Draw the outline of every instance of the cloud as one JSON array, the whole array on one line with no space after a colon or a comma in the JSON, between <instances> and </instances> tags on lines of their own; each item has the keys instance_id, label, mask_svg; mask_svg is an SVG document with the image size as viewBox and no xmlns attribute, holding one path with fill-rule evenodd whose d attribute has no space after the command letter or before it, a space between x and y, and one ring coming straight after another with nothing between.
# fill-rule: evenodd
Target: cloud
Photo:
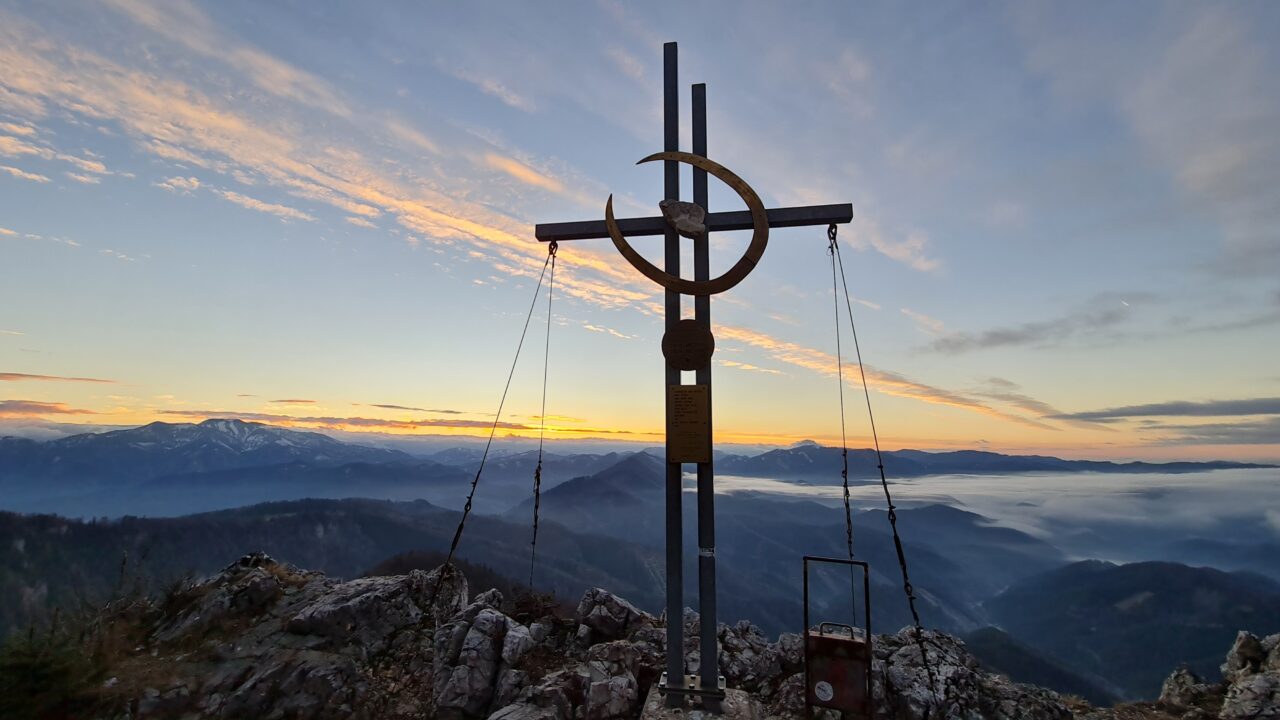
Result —
<instances>
[{"instance_id":1,"label":"cloud","mask_svg":"<svg viewBox=\"0 0 1280 720\"><path fill-rule=\"evenodd\" d=\"M5 165L0 165L0 170L7 173L16 178L41 183L49 183L51 179L46 176L34 173L27 172L21 169Z\"/></svg>"},{"instance_id":2,"label":"cloud","mask_svg":"<svg viewBox=\"0 0 1280 720\"><path fill-rule=\"evenodd\" d=\"M0 155L14 157L31 156L46 160L67 162L83 172L105 175L112 174L102 162L96 160L83 158L59 152L49 147L30 143L15 137L0 135Z\"/></svg>"},{"instance_id":3,"label":"cloud","mask_svg":"<svg viewBox=\"0 0 1280 720\"><path fill-rule=\"evenodd\" d=\"M731 360L720 360L719 363L723 366L753 372L777 375L785 374L775 369L765 368L750 364Z\"/></svg>"},{"instance_id":4,"label":"cloud","mask_svg":"<svg viewBox=\"0 0 1280 720\"><path fill-rule=\"evenodd\" d=\"M978 396L1005 403L1031 414L1044 418L1049 417L1061 419L1060 411L1047 403L1036 399L1022 392L1020 386L1014 382L1001 378L993 377L988 379L986 387L973 393Z\"/></svg>"},{"instance_id":5,"label":"cloud","mask_svg":"<svg viewBox=\"0 0 1280 720\"><path fill-rule=\"evenodd\" d=\"M438 144L417 130L398 120L389 120L386 125L389 131L398 139L426 152L439 155L440 151Z\"/></svg>"},{"instance_id":6,"label":"cloud","mask_svg":"<svg viewBox=\"0 0 1280 720\"><path fill-rule=\"evenodd\" d=\"M271 112L255 116L242 109L266 105L266 99L251 96L252 103L221 92L222 85L239 83L240 78L214 75L218 91L208 95L170 73L170 66L126 67L93 52L44 35L44 29L6 14L0 24L0 65L8 70L0 79L0 105L12 111L48 112L50 107L99 123L110 123L143 150L169 161L233 176L246 177L307 200L330 205L349 214L372 218L386 212L415 237L427 236L440 244L466 243L466 252L506 279L528 278L541 268L530 225L496 209L457 183L389 169L387 163L370 159L350 145L351 128L340 123L305 123L309 108L270 106ZM594 305L613 308L632 307L651 301L655 292L633 273L620 268L606 249L583 248L561 259L567 270L556 291ZM210 23L194 5L167 2L162 9L145 3L126 2L127 12L144 16L143 25L173 28L176 15L189 27L199 52L212 52ZM221 190L223 198L286 218L311 219L308 213ZM289 92L276 97L295 99Z\"/></svg>"},{"instance_id":7,"label":"cloud","mask_svg":"<svg viewBox=\"0 0 1280 720\"><path fill-rule=\"evenodd\" d=\"M408 406L404 406L392 404L365 404L365 406L396 410L426 412L445 412L461 414L459 411L435 411L422 408Z\"/></svg>"},{"instance_id":8,"label":"cloud","mask_svg":"<svg viewBox=\"0 0 1280 720\"><path fill-rule=\"evenodd\" d=\"M923 402L957 408L1040 429L1056 429L1036 420L994 408L980 400L958 393L914 381L897 373L880 370L864 366L869 388L884 394L915 399ZM717 332L719 337L746 343L765 351L776 360L828 375L836 374L836 357L828 353L771 337L757 331L731 326L721 326ZM851 385L857 383L857 365L851 363L846 365L846 376Z\"/></svg>"},{"instance_id":9,"label":"cloud","mask_svg":"<svg viewBox=\"0 0 1280 720\"><path fill-rule=\"evenodd\" d=\"M1270 417L1256 421L1225 423L1185 424L1154 424L1144 428L1144 432L1157 433L1156 444L1169 445L1280 445L1280 417Z\"/></svg>"},{"instance_id":10,"label":"cloud","mask_svg":"<svg viewBox=\"0 0 1280 720\"><path fill-rule=\"evenodd\" d=\"M136 259L124 253L108 248L104 248L98 253L126 262L135 262Z\"/></svg>"},{"instance_id":11,"label":"cloud","mask_svg":"<svg viewBox=\"0 0 1280 720\"><path fill-rule=\"evenodd\" d=\"M115 384L117 381L96 378L55 376L18 373L0 373L0 382L34 381L57 382L75 382L88 383ZM22 335L23 333L11 331L0 331L0 334L7 334Z\"/></svg>"},{"instance_id":12,"label":"cloud","mask_svg":"<svg viewBox=\"0 0 1280 720\"><path fill-rule=\"evenodd\" d=\"M1125 123L1157 166L1165 170L1182 195L1183 204L1217 221L1223 242L1219 268L1230 273L1275 274L1280 267L1280 171L1280 138L1273 129L1280 125L1280 94L1275 91L1273 23L1253 21L1245 5L1211 4L1160 7L1155 13L1128 15L1130 26L1107 27L1072 17L1064 6L1024 4L1019 10L1032 69L1045 75L1060 94L1076 102L1096 103Z\"/></svg>"},{"instance_id":13,"label":"cloud","mask_svg":"<svg viewBox=\"0 0 1280 720\"><path fill-rule=\"evenodd\" d=\"M275 399L268 402L275 404L297 405L302 404L314 404L318 401L311 399Z\"/></svg>"},{"instance_id":14,"label":"cloud","mask_svg":"<svg viewBox=\"0 0 1280 720\"><path fill-rule=\"evenodd\" d=\"M238 43L232 38L219 31L197 6L185 0L166 0L162 2L148 2L144 0L111 0L110 5L150 30L205 57L222 62L240 71L262 90L276 96L297 102L344 117L351 115L349 107L325 81L261 51Z\"/></svg>"},{"instance_id":15,"label":"cloud","mask_svg":"<svg viewBox=\"0 0 1280 720\"><path fill-rule=\"evenodd\" d=\"M881 230L879 223L856 211L847 232L852 235L851 246L860 249L873 249L890 258L923 272L932 272L942 269L942 261L930 256L928 235L918 231L908 233L905 238L893 239Z\"/></svg>"},{"instance_id":16,"label":"cloud","mask_svg":"<svg viewBox=\"0 0 1280 720\"><path fill-rule=\"evenodd\" d=\"M13 236L17 235L16 231L6 228L0 226L0 235L9 236Z\"/></svg>"},{"instance_id":17,"label":"cloud","mask_svg":"<svg viewBox=\"0 0 1280 720\"><path fill-rule=\"evenodd\" d=\"M1255 399L1215 400L1198 402L1188 401L1180 401L1124 406L1091 411L1061 414L1054 416L1055 418L1106 422L1116 420L1143 417L1218 417L1268 415L1280 415L1280 398L1253 398Z\"/></svg>"},{"instance_id":18,"label":"cloud","mask_svg":"<svg viewBox=\"0 0 1280 720\"><path fill-rule=\"evenodd\" d=\"M55 402L54 403L26 400L0 400L0 417L38 417L48 415L63 415L98 414L94 411L70 407L63 403Z\"/></svg>"},{"instance_id":19,"label":"cloud","mask_svg":"<svg viewBox=\"0 0 1280 720\"><path fill-rule=\"evenodd\" d=\"M912 319L919 330L927 333L936 335L945 331L945 326L942 321L912 310L905 308L901 308L901 313Z\"/></svg>"},{"instance_id":20,"label":"cloud","mask_svg":"<svg viewBox=\"0 0 1280 720\"><path fill-rule=\"evenodd\" d=\"M201 183L199 179L193 176L189 177L176 176L167 178L162 181L155 184L156 186L172 192L183 194L190 194L201 187Z\"/></svg>"},{"instance_id":21,"label":"cloud","mask_svg":"<svg viewBox=\"0 0 1280 720\"><path fill-rule=\"evenodd\" d=\"M98 184L101 182L100 178L88 175L70 172L63 173L69 178L77 182L84 184Z\"/></svg>"},{"instance_id":22,"label":"cloud","mask_svg":"<svg viewBox=\"0 0 1280 720\"><path fill-rule=\"evenodd\" d=\"M347 216L343 219L349 224L370 229L377 229L377 225L364 218L353 216Z\"/></svg>"},{"instance_id":23,"label":"cloud","mask_svg":"<svg viewBox=\"0 0 1280 720\"><path fill-rule=\"evenodd\" d=\"M937 339L927 346L933 351L954 354L999 347L1044 346L1056 344L1077 336L1095 334L1104 329L1119 325L1131 315L1131 304L1105 296L1095 300L1086 307L1055 318L977 332L953 332ZM1128 299L1135 303L1142 298L1135 296Z\"/></svg>"},{"instance_id":24,"label":"cloud","mask_svg":"<svg viewBox=\"0 0 1280 720\"><path fill-rule=\"evenodd\" d=\"M484 161L487 166L499 170L524 183L558 193L564 192L564 186L559 181L540 172L514 159L493 153L487 153L484 157Z\"/></svg>"},{"instance_id":25,"label":"cloud","mask_svg":"<svg viewBox=\"0 0 1280 720\"><path fill-rule=\"evenodd\" d=\"M619 339L633 339L633 336L629 336L609 327L597 325L583 321L582 327L592 332L608 334Z\"/></svg>"},{"instance_id":26,"label":"cloud","mask_svg":"<svg viewBox=\"0 0 1280 720\"><path fill-rule=\"evenodd\" d=\"M532 100L512 90L496 78L482 76L462 68L446 69L453 76L478 88L484 93L496 98L510 107L527 112L534 112L537 108Z\"/></svg>"},{"instance_id":27,"label":"cloud","mask_svg":"<svg viewBox=\"0 0 1280 720\"><path fill-rule=\"evenodd\" d=\"M4 122L0 122L0 130L11 135L24 136L31 137L35 135L35 128L30 126Z\"/></svg>"},{"instance_id":28,"label":"cloud","mask_svg":"<svg viewBox=\"0 0 1280 720\"><path fill-rule=\"evenodd\" d=\"M269 203L228 190L214 189L214 193L229 201L246 208L274 215L285 220L293 220L315 221L314 217L306 213L284 205Z\"/></svg>"},{"instance_id":29,"label":"cloud","mask_svg":"<svg viewBox=\"0 0 1280 720\"><path fill-rule=\"evenodd\" d=\"M19 336L25 335L26 334L20 331L8 330L0 330L0 335L4 335Z\"/></svg>"}]
</instances>

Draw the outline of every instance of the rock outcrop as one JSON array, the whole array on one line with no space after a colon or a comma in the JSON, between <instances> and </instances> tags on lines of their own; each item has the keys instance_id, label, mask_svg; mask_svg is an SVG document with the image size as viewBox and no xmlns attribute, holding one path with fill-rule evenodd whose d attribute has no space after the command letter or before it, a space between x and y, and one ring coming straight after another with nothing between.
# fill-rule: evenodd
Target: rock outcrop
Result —
<instances>
[{"instance_id":1,"label":"rock outcrop","mask_svg":"<svg viewBox=\"0 0 1280 720\"><path fill-rule=\"evenodd\" d=\"M446 718L452 720L609 720L638 717L664 667L665 621L600 588L587 591L571 618L557 614L552 606L515 602L492 590L471 597L465 577L455 570L341 581L293 568L260 554L243 557L216 575L157 601L136 648L120 661L106 687L116 700L114 715L132 718ZM1169 678L1153 715L1117 715L984 671L957 638L929 630L923 635L928 670L912 631L874 638L873 702L878 720L998 719L1063 720L1074 717L1272 717L1280 706L1278 635L1261 640L1243 633L1224 664L1225 684L1207 685L1183 669ZM802 638L788 633L772 642L748 622L719 626L718 670L737 692L733 701L752 717L801 717L805 713ZM698 615L685 611L685 662L691 673L703 662L698 645Z\"/></svg>"}]
</instances>

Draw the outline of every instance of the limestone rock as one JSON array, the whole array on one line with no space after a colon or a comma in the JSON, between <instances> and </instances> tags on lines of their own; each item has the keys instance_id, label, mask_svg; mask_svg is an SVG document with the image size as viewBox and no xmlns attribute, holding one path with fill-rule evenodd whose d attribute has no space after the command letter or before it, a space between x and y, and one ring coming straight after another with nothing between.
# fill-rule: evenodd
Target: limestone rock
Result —
<instances>
[{"instance_id":1,"label":"limestone rock","mask_svg":"<svg viewBox=\"0 0 1280 720\"><path fill-rule=\"evenodd\" d=\"M695 203L669 199L660 201L659 207L667 223L682 236L694 239L699 238L706 234L705 219L706 213L705 209Z\"/></svg>"},{"instance_id":2,"label":"limestone rock","mask_svg":"<svg viewBox=\"0 0 1280 720\"><path fill-rule=\"evenodd\" d=\"M620 639L643 627L654 625L655 620L653 616L640 610L627 601L599 588L593 588L585 593L577 608L577 621L590 630L590 639L591 643Z\"/></svg>"},{"instance_id":3,"label":"limestone rock","mask_svg":"<svg viewBox=\"0 0 1280 720\"><path fill-rule=\"evenodd\" d=\"M425 576L424 584L428 591L428 598L431 603L430 611L438 623L447 621L454 615L467 607L470 596L469 585L464 574L453 566L449 565L434 569Z\"/></svg>"},{"instance_id":4,"label":"limestone rock","mask_svg":"<svg viewBox=\"0 0 1280 720\"><path fill-rule=\"evenodd\" d=\"M391 634L405 627L419 623L424 617L419 605L426 605L425 574L418 572L405 576L364 578L340 584L332 588L289 620L287 627L289 632L302 635L318 635L338 642L359 644L374 653L383 651Z\"/></svg>"},{"instance_id":5,"label":"limestone rock","mask_svg":"<svg viewBox=\"0 0 1280 720\"><path fill-rule=\"evenodd\" d=\"M1260 640L1254 634L1244 631L1240 631L1224 662L1220 668L1225 681L1231 682L1259 671L1267 658L1267 654Z\"/></svg>"},{"instance_id":6,"label":"limestone rock","mask_svg":"<svg viewBox=\"0 0 1280 720\"><path fill-rule=\"evenodd\" d=\"M1188 708L1197 704L1205 695L1209 687L1185 665L1175 670L1163 683L1158 702L1162 704L1178 708Z\"/></svg>"},{"instance_id":7,"label":"limestone rock","mask_svg":"<svg viewBox=\"0 0 1280 720\"><path fill-rule=\"evenodd\" d=\"M483 716L494 696L494 688L505 635L510 619L494 609L485 608L478 612L463 636L455 662L450 665L438 666L435 703L438 709L455 709L470 717ZM449 643L454 643L459 631L455 628L450 631Z\"/></svg>"},{"instance_id":8,"label":"limestone rock","mask_svg":"<svg viewBox=\"0 0 1280 720\"><path fill-rule=\"evenodd\" d=\"M1280 717L1280 675L1273 673L1258 673L1238 679L1230 685L1227 691L1218 717L1225 720Z\"/></svg>"}]
</instances>

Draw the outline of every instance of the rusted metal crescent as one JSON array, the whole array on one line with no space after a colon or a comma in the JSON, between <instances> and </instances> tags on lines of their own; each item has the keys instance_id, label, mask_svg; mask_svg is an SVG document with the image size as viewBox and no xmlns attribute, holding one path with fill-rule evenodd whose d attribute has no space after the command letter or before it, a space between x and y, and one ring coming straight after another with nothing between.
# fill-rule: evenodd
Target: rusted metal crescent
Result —
<instances>
[{"instance_id":1,"label":"rusted metal crescent","mask_svg":"<svg viewBox=\"0 0 1280 720\"><path fill-rule=\"evenodd\" d=\"M606 228L616 248L639 272L665 288L682 294L703 296L721 293L737 285L755 268L766 249L769 231L768 218L762 201L749 185L730 170L707 158L687 152L670 151L653 154L641 160L637 164L660 160L682 162L712 174L738 193L749 209L753 222L753 237L742 258L724 274L706 281L687 280L667 273L644 258L629 244L621 232L614 217L611 194L606 204L605 215Z\"/></svg>"}]
</instances>

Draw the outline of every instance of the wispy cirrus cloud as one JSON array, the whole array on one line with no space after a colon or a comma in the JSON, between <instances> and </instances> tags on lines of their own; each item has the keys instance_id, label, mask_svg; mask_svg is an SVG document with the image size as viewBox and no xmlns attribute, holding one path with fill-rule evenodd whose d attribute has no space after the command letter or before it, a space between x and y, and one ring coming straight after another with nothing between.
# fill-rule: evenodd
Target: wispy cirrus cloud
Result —
<instances>
[{"instance_id":1,"label":"wispy cirrus cloud","mask_svg":"<svg viewBox=\"0 0 1280 720\"><path fill-rule=\"evenodd\" d=\"M169 191L181 194L190 194L201 188L201 183L199 179L193 176L188 177L178 176L167 178L159 182L155 183L156 186Z\"/></svg>"},{"instance_id":2,"label":"wispy cirrus cloud","mask_svg":"<svg viewBox=\"0 0 1280 720\"><path fill-rule=\"evenodd\" d=\"M474 86L484 93L499 100L510 107L526 112L533 112L537 109L534 100L512 89L498 78L484 75L465 68L440 66L456 78Z\"/></svg>"},{"instance_id":3,"label":"wispy cirrus cloud","mask_svg":"<svg viewBox=\"0 0 1280 720\"><path fill-rule=\"evenodd\" d=\"M223 94L208 95L158 65L127 66L82 48L72 48L42 35L42 28L5 14L0 25L0 63L12 71L0 78L0 106L15 112L37 108L42 115L52 107L102 123L112 123L144 150L166 160L246 180L364 218L388 214L414 237L429 236L438 244L464 243L466 256L484 262L503 278L528 278L538 272L530 225L469 198L466 190L419 175L394 172L349 144L352 134L341 132L341 119L320 126L293 121L311 109L285 106L266 116L248 115L246 109L268 102L234 104ZM560 261L569 271L558 285L565 295L601 307L632 307L652 299L654 292L607 257L604 249L583 248ZM222 198L287 219L314 218L310 211L223 190ZM147 18L143 26L173 25L173 14L146 3L122 3L130 14L157 12L165 17ZM194 5L175 3L193 33L210 32L208 21ZM161 36L185 47L187 40L162 30ZM271 93L276 99L298 102L293 93ZM211 47L208 39L201 39L200 47Z\"/></svg>"},{"instance_id":4,"label":"wispy cirrus cloud","mask_svg":"<svg viewBox=\"0 0 1280 720\"><path fill-rule=\"evenodd\" d=\"M919 312L904 307L900 309L900 312L911 319L918 329L929 334L936 335L945 332L945 325L942 321Z\"/></svg>"},{"instance_id":5,"label":"wispy cirrus cloud","mask_svg":"<svg viewBox=\"0 0 1280 720\"><path fill-rule=\"evenodd\" d=\"M492 153L486 153L483 159L485 164L491 168L496 169L524 183L556 193L564 193L564 186L560 181L521 162L512 158Z\"/></svg>"},{"instance_id":6,"label":"wispy cirrus cloud","mask_svg":"<svg viewBox=\"0 0 1280 720\"><path fill-rule=\"evenodd\" d=\"M1175 401L1114 407L1097 410L1058 414L1054 418L1106 422L1126 419L1156 417L1224 417L1239 416L1280 415L1280 397L1199 401Z\"/></svg>"},{"instance_id":7,"label":"wispy cirrus cloud","mask_svg":"<svg viewBox=\"0 0 1280 720\"><path fill-rule=\"evenodd\" d=\"M97 378L56 376L35 374L17 373L0 373L0 382L36 381L47 382L75 382L84 383L115 384L117 381ZM0 331L0 333L20 335L23 333L7 331Z\"/></svg>"},{"instance_id":8,"label":"wispy cirrus cloud","mask_svg":"<svg viewBox=\"0 0 1280 720\"><path fill-rule=\"evenodd\" d=\"M0 172L4 172L16 178L39 183L46 183L50 182L50 178L41 174L28 172L15 167L4 165L0 165Z\"/></svg>"},{"instance_id":9,"label":"wispy cirrus cloud","mask_svg":"<svg viewBox=\"0 0 1280 720\"><path fill-rule=\"evenodd\" d=\"M47 402L28 400L0 400L0 417L13 418L36 418L51 415L76 415L99 414L91 410L71 407L64 403L58 402Z\"/></svg>"},{"instance_id":10,"label":"wispy cirrus cloud","mask_svg":"<svg viewBox=\"0 0 1280 720\"><path fill-rule=\"evenodd\" d=\"M1149 300L1149 296L1135 294L1124 299L1107 295L1099 296L1082 307L1054 318L974 332L952 332L935 340L926 347L937 352L955 354L1002 347L1047 346L1086 336L1095 336L1116 327L1132 316L1132 305Z\"/></svg>"},{"instance_id":11,"label":"wispy cirrus cloud","mask_svg":"<svg viewBox=\"0 0 1280 720\"><path fill-rule=\"evenodd\" d=\"M291 207L279 204L266 202L230 190L216 189L212 192L224 199L245 208L277 216L283 220L291 220L314 221L315 217L309 214Z\"/></svg>"},{"instance_id":12,"label":"wispy cirrus cloud","mask_svg":"<svg viewBox=\"0 0 1280 720\"><path fill-rule=\"evenodd\" d=\"M727 367L745 371L776 375L783 375L784 373L776 369L766 368L751 364L727 359L718 361L720 365Z\"/></svg>"},{"instance_id":13,"label":"wispy cirrus cloud","mask_svg":"<svg viewBox=\"0 0 1280 720\"><path fill-rule=\"evenodd\" d=\"M311 399L288 398L286 399L278 399L267 401L273 404L292 405L309 405L316 404L317 400Z\"/></svg>"},{"instance_id":14,"label":"wispy cirrus cloud","mask_svg":"<svg viewBox=\"0 0 1280 720\"><path fill-rule=\"evenodd\" d=\"M185 0L167 0L163 2L149 2L145 0L110 0L108 4L139 24L201 56L224 64L240 72L261 90L275 96L343 117L351 116L350 107L326 81L236 40L218 29L197 6Z\"/></svg>"},{"instance_id":15,"label":"wispy cirrus cloud","mask_svg":"<svg viewBox=\"0 0 1280 720\"><path fill-rule=\"evenodd\" d=\"M1215 423L1185 424L1162 423L1147 427L1143 432L1156 434L1155 443L1166 445L1267 445L1280 444L1280 417L1269 417L1256 421Z\"/></svg>"},{"instance_id":16,"label":"wispy cirrus cloud","mask_svg":"<svg viewBox=\"0 0 1280 720\"><path fill-rule=\"evenodd\" d=\"M959 393L917 382L897 373L864 366L869 388L881 393L918 400L927 403L957 408L1040 429L1055 430L1053 426L1037 420L996 408L978 399ZM727 340L736 340L763 350L776 360L827 375L836 375L836 358L832 354L773 337L757 331L733 326L720 326L717 335ZM846 371L849 384L856 384L857 373ZM856 363L846 363L846 369L857 369Z\"/></svg>"}]
</instances>

